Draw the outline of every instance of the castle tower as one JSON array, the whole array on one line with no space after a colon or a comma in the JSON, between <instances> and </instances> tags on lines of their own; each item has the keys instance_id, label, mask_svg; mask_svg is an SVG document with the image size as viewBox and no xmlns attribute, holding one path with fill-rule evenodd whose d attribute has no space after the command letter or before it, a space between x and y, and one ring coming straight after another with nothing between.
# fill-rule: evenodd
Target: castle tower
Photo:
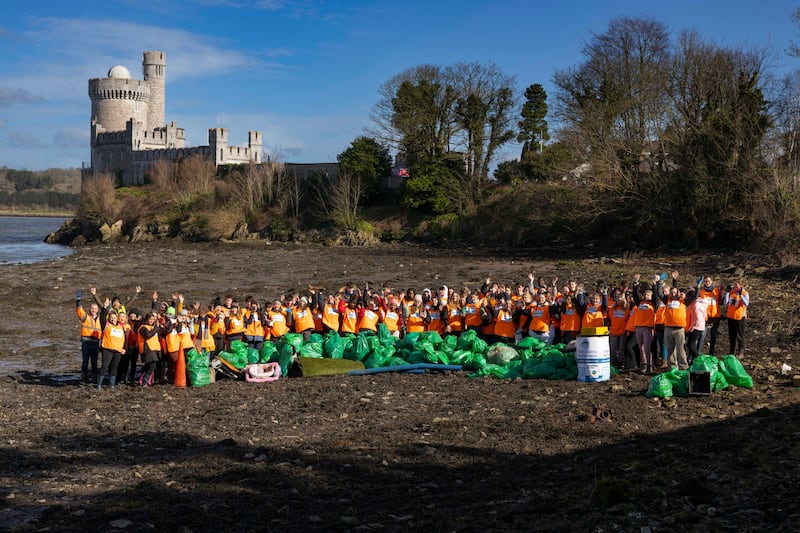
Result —
<instances>
[{"instance_id":1,"label":"castle tower","mask_svg":"<svg viewBox=\"0 0 800 533\"><path fill-rule=\"evenodd\" d=\"M261 163L262 141L261 132L257 131L248 131L248 146L251 152L250 159L253 163L259 164Z\"/></svg>"},{"instance_id":2,"label":"castle tower","mask_svg":"<svg viewBox=\"0 0 800 533\"><path fill-rule=\"evenodd\" d=\"M142 64L144 83L149 86L150 93L147 116L145 123L148 130L152 130L156 128L162 128L166 125L165 118L165 76L166 60L164 51L144 51Z\"/></svg>"},{"instance_id":3,"label":"castle tower","mask_svg":"<svg viewBox=\"0 0 800 533\"><path fill-rule=\"evenodd\" d=\"M147 84L139 80L132 80L128 69L120 65L116 65L109 70L106 78L94 78L89 80L88 91L92 104L90 120L100 125L106 131L125 131L127 120L142 121L146 120L150 95L150 89Z\"/></svg>"},{"instance_id":4,"label":"castle tower","mask_svg":"<svg viewBox=\"0 0 800 533\"><path fill-rule=\"evenodd\" d=\"M228 132L226 128L218 128L209 128L209 144L216 166L227 163L228 141Z\"/></svg>"}]
</instances>

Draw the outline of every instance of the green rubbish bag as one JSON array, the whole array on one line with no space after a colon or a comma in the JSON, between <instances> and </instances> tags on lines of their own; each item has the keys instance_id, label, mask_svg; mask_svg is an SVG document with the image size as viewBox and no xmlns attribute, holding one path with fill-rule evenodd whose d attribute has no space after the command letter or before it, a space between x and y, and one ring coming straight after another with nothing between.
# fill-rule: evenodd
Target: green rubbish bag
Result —
<instances>
[{"instance_id":1,"label":"green rubbish bag","mask_svg":"<svg viewBox=\"0 0 800 533\"><path fill-rule=\"evenodd\" d=\"M323 346L324 348L324 355L330 358L339 359L343 358L344 348L344 342L337 332L331 330L324 338Z\"/></svg>"},{"instance_id":2,"label":"green rubbish bag","mask_svg":"<svg viewBox=\"0 0 800 533\"><path fill-rule=\"evenodd\" d=\"M277 360L277 356L278 350L274 343L270 341L265 341L261 349L260 354L260 358L259 363L265 363L272 362Z\"/></svg>"},{"instance_id":3,"label":"green rubbish bag","mask_svg":"<svg viewBox=\"0 0 800 533\"><path fill-rule=\"evenodd\" d=\"M444 342L442 338L437 331L428 331L421 333L419 341L426 341L432 344L436 350Z\"/></svg>"},{"instance_id":4,"label":"green rubbish bag","mask_svg":"<svg viewBox=\"0 0 800 533\"><path fill-rule=\"evenodd\" d=\"M323 344L320 342L308 342L303 345L298 353L301 357L322 358L323 356Z\"/></svg>"},{"instance_id":5,"label":"green rubbish bag","mask_svg":"<svg viewBox=\"0 0 800 533\"><path fill-rule=\"evenodd\" d=\"M648 389L646 393L646 397L650 398L654 397L669 398L673 396L673 383L666 372L655 376L651 380Z\"/></svg>"},{"instance_id":6,"label":"green rubbish bag","mask_svg":"<svg viewBox=\"0 0 800 533\"><path fill-rule=\"evenodd\" d=\"M230 343L231 351L235 354L242 354L246 360L247 357L247 350L248 346L244 341L235 340Z\"/></svg>"},{"instance_id":7,"label":"green rubbish bag","mask_svg":"<svg viewBox=\"0 0 800 533\"><path fill-rule=\"evenodd\" d=\"M535 337L528 336L523 338L517 345L518 348L527 348L536 351L544 348L547 346L546 343Z\"/></svg>"},{"instance_id":8,"label":"green rubbish bag","mask_svg":"<svg viewBox=\"0 0 800 533\"><path fill-rule=\"evenodd\" d=\"M286 333L283 338L285 343L292 345L295 351L296 352L300 352L299 351L303 344L303 335L299 333Z\"/></svg>"},{"instance_id":9,"label":"green rubbish bag","mask_svg":"<svg viewBox=\"0 0 800 533\"><path fill-rule=\"evenodd\" d=\"M461 350L465 350L472 351L472 345L474 341L477 337L476 331L472 330L467 330L458 338L457 343L457 349Z\"/></svg>"},{"instance_id":10,"label":"green rubbish bag","mask_svg":"<svg viewBox=\"0 0 800 533\"><path fill-rule=\"evenodd\" d=\"M457 349L458 337L455 335L447 335L444 339L444 345L446 345L451 351L455 351Z\"/></svg>"},{"instance_id":11,"label":"green rubbish bag","mask_svg":"<svg viewBox=\"0 0 800 533\"><path fill-rule=\"evenodd\" d=\"M363 360L365 368L374 368L387 366L389 362L393 357L395 353L395 349L394 346L379 346Z\"/></svg>"},{"instance_id":12,"label":"green rubbish bag","mask_svg":"<svg viewBox=\"0 0 800 533\"><path fill-rule=\"evenodd\" d=\"M347 359L357 361L362 361L371 351L367 335L363 334L358 334L352 342L350 348L346 348L344 352L344 358Z\"/></svg>"},{"instance_id":13,"label":"green rubbish bag","mask_svg":"<svg viewBox=\"0 0 800 533\"><path fill-rule=\"evenodd\" d=\"M691 372L706 372L710 373L711 391L714 392L727 388L728 384L724 375L719 370L719 361L715 356L707 355L701 355L694 359L689 370Z\"/></svg>"},{"instance_id":14,"label":"green rubbish bag","mask_svg":"<svg viewBox=\"0 0 800 533\"><path fill-rule=\"evenodd\" d=\"M486 358L489 363L504 366L508 364L514 359L518 358L518 352L513 348L502 343L497 343L491 346L486 353Z\"/></svg>"},{"instance_id":15,"label":"green rubbish bag","mask_svg":"<svg viewBox=\"0 0 800 533\"><path fill-rule=\"evenodd\" d=\"M190 385L193 387L200 387L210 385L210 357L208 352L198 353L195 349L191 349L187 355L187 368L189 376Z\"/></svg>"},{"instance_id":16,"label":"green rubbish bag","mask_svg":"<svg viewBox=\"0 0 800 533\"><path fill-rule=\"evenodd\" d=\"M450 356L450 360L451 364L460 365L464 365L472 356L472 352L464 350L455 350Z\"/></svg>"},{"instance_id":17,"label":"green rubbish bag","mask_svg":"<svg viewBox=\"0 0 800 533\"><path fill-rule=\"evenodd\" d=\"M737 387L749 388L753 388L753 378L747 373L742 364L734 355L726 355L721 360L719 366L720 373L724 375L728 383Z\"/></svg>"},{"instance_id":18,"label":"green rubbish bag","mask_svg":"<svg viewBox=\"0 0 800 533\"><path fill-rule=\"evenodd\" d=\"M388 329L388 327L383 323L378 323L378 329L377 336L381 345L388 346L395 346L399 338L394 337Z\"/></svg>"},{"instance_id":19,"label":"green rubbish bag","mask_svg":"<svg viewBox=\"0 0 800 533\"><path fill-rule=\"evenodd\" d=\"M407 349L413 351L418 340L421 334L422 333L416 332L406 333L400 344L400 348Z\"/></svg>"},{"instance_id":20,"label":"green rubbish bag","mask_svg":"<svg viewBox=\"0 0 800 533\"><path fill-rule=\"evenodd\" d=\"M673 386L672 391L675 396L685 397L689 395L689 371L687 370L672 369L668 372L664 373L671 382Z\"/></svg>"},{"instance_id":21,"label":"green rubbish bag","mask_svg":"<svg viewBox=\"0 0 800 533\"><path fill-rule=\"evenodd\" d=\"M281 368L281 376L289 376L289 369L294 359L295 353L295 348L291 344L287 343L281 347L278 359L278 363Z\"/></svg>"},{"instance_id":22,"label":"green rubbish bag","mask_svg":"<svg viewBox=\"0 0 800 533\"><path fill-rule=\"evenodd\" d=\"M312 333L309 338L308 343L320 343L324 342L324 339L321 333Z\"/></svg>"},{"instance_id":23,"label":"green rubbish bag","mask_svg":"<svg viewBox=\"0 0 800 533\"><path fill-rule=\"evenodd\" d=\"M260 355L259 351L254 348L248 347L246 353L248 364L255 364L259 363L260 359Z\"/></svg>"},{"instance_id":24,"label":"green rubbish bag","mask_svg":"<svg viewBox=\"0 0 800 533\"><path fill-rule=\"evenodd\" d=\"M241 352L241 350L233 353L222 351L218 353L218 357L223 358L236 368L240 370L245 368L247 364L247 359L246 350Z\"/></svg>"}]
</instances>

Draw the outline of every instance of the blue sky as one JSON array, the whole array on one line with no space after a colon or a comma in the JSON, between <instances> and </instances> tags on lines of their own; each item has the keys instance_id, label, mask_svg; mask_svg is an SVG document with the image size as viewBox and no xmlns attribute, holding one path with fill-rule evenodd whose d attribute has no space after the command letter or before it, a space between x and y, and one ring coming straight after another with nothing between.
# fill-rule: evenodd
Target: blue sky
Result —
<instances>
[{"instance_id":1,"label":"blue sky","mask_svg":"<svg viewBox=\"0 0 800 533\"><path fill-rule=\"evenodd\" d=\"M33 169L79 166L89 159L90 102L87 93L87 79L105 76L111 65L127 65L134 78L141 79L141 55L144 50L165 50L167 57L166 119L186 129L188 145L206 145L208 127L227 126L232 144L246 144L248 130L262 130L265 148L275 157L291 162L330 162L370 125L369 114L382 83L408 67L428 63L446 65L461 61L491 61L516 79L519 92L532 83L542 83L550 94L554 70L571 67L581 61L580 48L593 32L602 34L611 18L619 16L650 16L666 24L673 32L694 27L705 37L723 44L770 48L777 73L800 68L800 61L784 54L791 40L800 41L797 27L790 16L798 4L783 0L675 0L654 2L643 0L538 2L533 0L498 1L278 0L124 0L88 1L41 0L25 2L3 1L0 7L0 166ZM510 145L499 157L513 157L518 149Z\"/></svg>"}]
</instances>

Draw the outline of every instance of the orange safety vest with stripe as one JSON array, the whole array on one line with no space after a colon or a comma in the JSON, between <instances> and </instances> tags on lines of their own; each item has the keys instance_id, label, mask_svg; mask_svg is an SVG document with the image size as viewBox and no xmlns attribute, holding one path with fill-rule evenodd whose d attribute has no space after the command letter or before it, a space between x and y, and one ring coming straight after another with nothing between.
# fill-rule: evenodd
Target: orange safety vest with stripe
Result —
<instances>
[{"instance_id":1,"label":"orange safety vest with stripe","mask_svg":"<svg viewBox=\"0 0 800 533\"><path fill-rule=\"evenodd\" d=\"M687 323L686 307L684 303L683 299L674 299L670 298L666 304L666 309L664 313L664 323L666 327L676 327L685 328Z\"/></svg>"},{"instance_id":2,"label":"orange safety vest with stripe","mask_svg":"<svg viewBox=\"0 0 800 533\"><path fill-rule=\"evenodd\" d=\"M305 308L293 307L292 312L294 329L297 334L309 330L313 330L315 326L313 314L310 308L306 307Z\"/></svg>"},{"instance_id":3,"label":"orange safety vest with stripe","mask_svg":"<svg viewBox=\"0 0 800 533\"><path fill-rule=\"evenodd\" d=\"M358 310L355 308L346 307L342 315L342 319L341 330L342 333L357 333L358 319Z\"/></svg>"},{"instance_id":4,"label":"orange safety vest with stripe","mask_svg":"<svg viewBox=\"0 0 800 533\"><path fill-rule=\"evenodd\" d=\"M665 325L665 318L666 304L662 300L658 300L657 306L655 310L655 319L654 321L655 325Z\"/></svg>"},{"instance_id":5,"label":"orange safety vest with stripe","mask_svg":"<svg viewBox=\"0 0 800 533\"><path fill-rule=\"evenodd\" d=\"M442 335L444 334L445 327L445 323L439 309L432 309L428 311L430 318L430 322L427 324L426 329L428 331L435 331Z\"/></svg>"},{"instance_id":6,"label":"orange safety vest with stripe","mask_svg":"<svg viewBox=\"0 0 800 533\"><path fill-rule=\"evenodd\" d=\"M340 319L338 311L336 307L325 303L323 310L322 319L322 323L329 328L334 331L338 331L340 326Z\"/></svg>"},{"instance_id":7,"label":"orange safety vest with stripe","mask_svg":"<svg viewBox=\"0 0 800 533\"><path fill-rule=\"evenodd\" d=\"M460 332L463 330L461 309L457 305L451 306L453 307L448 306L447 308L448 310L447 323L450 328L451 332Z\"/></svg>"},{"instance_id":8,"label":"orange safety vest with stripe","mask_svg":"<svg viewBox=\"0 0 800 533\"><path fill-rule=\"evenodd\" d=\"M86 312L82 307L76 307L76 313L81 325L81 337L92 338L99 340L102 334L101 328L101 324L99 316L93 317Z\"/></svg>"},{"instance_id":9,"label":"orange safety vest with stripe","mask_svg":"<svg viewBox=\"0 0 800 533\"><path fill-rule=\"evenodd\" d=\"M264 337L266 332L259 312L256 311L255 313L251 310L244 310L244 316L246 324L244 332L244 335L250 337Z\"/></svg>"},{"instance_id":10,"label":"orange safety vest with stripe","mask_svg":"<svg viewBox=\"0 0 800 533\"><path fill-rule=\"evenodd\" d=\"M610 335L615 336L620 336L624 335L626 325L628 317L628 308L615 306L609 309L610 328Z\"/></svg>"},{"instance_id":11,"label":"orange safety vest with stripe","mask_svg":"<svg viewBox=\"0 0 800 533\"><path fill-rule=\"evenodd\" d=\"M494 324L494 335L514 339L516 332L516 327L513 320L513 313L506 309L500 309L497 314Z\"/></svg>"},{"instance_id":12,"label":"orange safety vest with stripe","mask_svg":"<svg viewBox=\"0 0 800 533\"><path fill-rule=\"evenodd\" d=\"M720 294L719 287L713 287L709 290L701 287L700 288L696 297L706 299L708 303L707 310L707 319L718 318L721 316L719 301Z\"/></svg>"},{"instance_id":13,"label":"orange safety vest with stripe","mask_svg":"<svg viewBox=\"0 0 800 533\"><path fill-rule=\"evenodd\" d=\"M652 304L653 303L643 301L636 307L635 316L635 321L634 323L635 327L643 327L654 328L655 322L656 312Z\"/></svg>"},{"instance_id":14,"label":"orange safety vest with stripe","mask_svg":"<svg viewBox=\"0 0 800 533\"><path fill-rule=\"evenodd\" d=\"M726 317L735 320L741 320L747 317L747 306L743 297L749 297L748 291L742 289L741 295L731 292L729 295L726 313Z\"/></svg>"},{"instance_id":15,"label":"orange safety vest with stripe","mask_svg":"<svg viewBox=\"0 0 800 533\"><path fill-rule=\"evenodd\" d=\"M630 310L628 318L626 322L625 331L631 333L635 332L635 324L637 312L637 308L633 306Z\"/></svg>"},{"instance_id":16,"label":"orange safety vest with stripe","mask_svg":"<svg viewBox=\"0 0 800 533\"><path fill-rule=\"evenodd\" d=\"M586 309L581 321L581 327L585 327L589 328L594 327L603 327L605 323L606 314L601 307L589 305Z\"/></svg>"},{"instance_id":17,"label":"orange safety vest with stripe","mask_svg":"<svg viewBox=\"0 0 800 533\"><path fill-rule=\"evenodd\" d=\"M101 341L101 347L104 349L110 350L121 353L124 350L125 346L126 337L124 328L120 324L115 325L109 322L103 331Z\"/></svg>"},{"instance_id":18,"label":"orange safety vest with stripe","mask_svg":"<svg viewBox=\"0 0 800 533\"><path fill-rule=\"evenodd\" d=\"M231 313L227 320L226 333L228 335L234 335L243 334L245 331L245 327L243 318L241 314L233 314Z\"/></svg>"},{"instance_id":19,"label":"orange safety vest with stripe","mask_svg":"<svg viewBox=\"0 0 800 533\"><path fill-rule=\"evenodd\" d=\"M138 335L141 348L140 347L140 352L144 352L145 347L150 350L157 352L161 351L161 345L159 337L157 333L146 339L144 337L141 332L143 328L148 331L151 331L158 326L153 325L143 324L138 328Z\"/></svg>"},{"instance_id":20,"label":"orange safety vest with stripe","mask_svg":"<svg viewBox=\"0 0 800 533\"><path fill-rule=\"evenodd\" d=\"M272 338L278 338L283 336L290 331L289 330L286 319L286 317L283 312L271 310L267 312L269 321L271 321L270 334Z\"/></svg>"},{"instance_id":21,"label":"orange safety vest with stripe","mask_svg":"<svg viewBox=\"0 0 800 533\"><path fill-rule=\"evenodd\" d=\"M377 325L379 321L380 317L378 313L370 309L365 309L361 317L357 323L357 327L358 331L367 330L377 332Z\"/></svg>"},{"instance_id":22,"label":"orange safety vest with stripe","mask_svg":"<svg viewBox=\"0 0 800 533\"><path fill-rule=\"evenodd\" d=\"M480 313L480 306L473 304L467 304L464 309L464 325L468 327L475 327L482 326L482 321Z\"/></svg>"},{"instance_id":23,"label":"orange safety vest with stripe","mask_svg":"<svg viewBox=\"0 0 800 533\"><path fill-rule=\"evenodd\" d=\"M566 303L564 310L561 314L561 331L568 332L576 332L580 330L581 319L575 307L572 303Z\"/></svg>"},{"instance_id":24,"label":"orange safety vest with stripe","mask_svg":"<svg viewBox=\"0 0 800 533\"><path fill-rule=\"evenodd\" d=\"M425 331L425 319L421 316L419 312L414 312L409 314L408 318L406 320L407 332L411 333L414 332L421 332Z\"/></svg>"},{"instance_id":25,"label":"orange safety vest with stripe","mask_svg":"<svg viewBox=\"0 0 800 533\"><path fill-rule=\"evenodd\" d=\"M200 348L209 351L214 351L216 347L215 341L210 330L213 325L213 319L211 315L206 317L206 318L195 323L195 339L200 338Z\"/></svg>"},{"instance_id":26,"label":"orange safety vest with stripe","mask_svg":"<svg viewBox=\"0 0 800 533\"><path fill-rule=\"evenodd\" d=\"M545 303L541 305L537 304L530 308L530 314L531 318L528 326L528 330L539 334L547 333L549 329L551 321L550 314L550 304Z\"/></svg>"},{"instance_id":27,"label":"orange safety vest with stripe","mask_svg":"<svg viewBox=\"0 0 800 533\"><path fill-rule=\"evenodd\" d=\"M400 315L395 311L390 310L383 312L382 321L390 332L395 332L399 330Z\"/></svg>"}]
</instances>

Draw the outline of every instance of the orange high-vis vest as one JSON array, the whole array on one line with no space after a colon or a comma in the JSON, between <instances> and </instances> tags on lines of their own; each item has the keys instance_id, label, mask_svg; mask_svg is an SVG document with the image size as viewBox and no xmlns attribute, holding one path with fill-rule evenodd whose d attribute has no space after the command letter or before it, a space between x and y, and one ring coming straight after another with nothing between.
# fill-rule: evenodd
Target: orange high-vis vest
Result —
<instances>
[{"instance_id":1,"label":"orange high-vis vest","mask_svg":"<svg viewBox=\"0 0 800 533\"><path fill-rule=\"evenodd\" d=\"M656 312L652 304L653 303L642 301L636 308L634 325L637 327L643 327L654 328L655 322Z\"/></svg>"},{"instance_id":2,"label":"orange high-vis vest","mask_svg":"<svg viewBox=\"0 0 800 533\"><path fill-rule=\"evenodd\" d=\"M605 320L606 316L601 307L591 306L590 304L586 309L582 318L581 327L585 327L589 328L596 327L603 327L605 324Z\"/></svg>"},{"instance_id":3,"label":"orange high-vis vest","mask_svg":"<svg viewBox=\"0 0 800 533\"><path fill-rule=\"evenodd\" d=\"M307 307L303 308L295 307L292 309L294 325L294 329L297 334L305 331L314 329L314 319L311 310Z\"/></svg>"},{"instance_id":4,"label":"orange high-vis vest","mask_svg":"<svg viewBox=\"0 0 800 533\"><path fill-rule=\"evenodd\" d=\"M635 332L635 324L637 312L637 307L632 307L629 314L628 318L626 322L625 331L631 333Z\"/></svg>"},{"instance_id":5,"label":"orange high-vis vest","mask_svg":"<svg viewBox=\"0 0 800 533\"><path fill-rule=\"evenodd\" d=\"M439 309L432 309L428 311L430 318L430 322L426 326L426 331L435 331L442 335L444 334L445 327L445 323Z\"/></svg>"},{"instance_id":6,"label":"orange high-vis vest","mask_svg":"<svg viewBox=\"0 0 800 533\"><path fill-rule=\"evenodd\" d=\"M103 331L101 343L102 348L121 353L124 350L126 337L124 328L120 324L114 325L109 322Z\"/></svg>"},{"instance_id":7,"label":"orange high-vis vest","mask_svg":"<svg viewBox=\"0 0 800 533\"><path fill-rule=\"evenodd\" d=\"M228 321L226 332L227 335L232 335L243 334L245 330L244 322L243 318L241 314L236 315L230 314Z\"/></svg>"},{"instance_id":8,"label":"orange high-vis vest","mask_svg":"<svg viewBox=\"0 0 800 533\"><path fill-rule=\"evenodd\" d=\"M626 325L628 317L628 311L626 308L615 306L609 309L610 327L610 335L615 336L620 336L624 335Z\"/></svg>"},{"instance_id":9,"label":"orange high-vis vest","mask_svg":"<svg viewBox=\"0 0 800 533\"><path fill-rule=\"evenodd\" d=\"M195 347L193 340L193 329L187 324L181 324L178 335L180 339L180 347L186 352Z\"/></svg>"},{"instance_id":10,"label":"orange high-vis vest","mask_svg":"<svg viewBox=\"0 0 800 533\"><path fill-rule=\"evenodd\" d=\"M463 330L461 310L456 304L452 307L448 306L448 313L447 322L452 332L459 332Z\"/></svg>"},{"instance_id":11,"label":"orange high-vis vest","mask_svg":"<svg viewBox=\"0 0 800 533\"><path fill-rule=\"evenodd\" d=\"M282 312L270 310L268 313L268 317L272 324L270 331L272 338L276 338L284 336L289 330L286 320L286 316Z\"/></svg>"},{"instance_id":12,"label":"orange high-vis vest","mask_svg":"<svg viewBox=\"0 0 800 533\"><path fill-rule=\"evenodd\" d=\"M666 327L676 327L685 328L687 323L686 307L682 299L672 299L670 298L667 303L664 315L664 323Z\"/></svg>"},{"instance_id":13,"label":"orange high-vis vest","mask_svg":"<svg viewBox=\"0 0 800 533\"><path fill-rule=\"evenodd\" d=\"M707 310L707 319L715 318L719 318L721 315L719 303L719 298L720 294L719 287L713 287L710 291L702 287L698 290L697 298L701 298L706 299L708 303Z\"/></svg>"},{"instance_id":14,"label":"orange high-vis vest","mask_svg":"<svg viewBox=\"0 0 800 533\"><path fill-rule=\"evenodd\" d=\"M165 339L166 341L166 351L172 353L177 352L180 348L181 344L181 340L177 328L168 332Z\"/></svg>"},{"instance_id":15,"label":"orange high-vis vest","mask_svg":"<svg viewBox=\"0 0 800 533\"><path fill-rule=\"evenodd\" d=\"M548 333L551 321L550 316L550 305L546 303L541 305L537 304L530 309L531 320L528 326L528 330L539 334Z\"/></svg>"},{"instance_id":16,"label":"orange high-vis vest","mask_svg":"<svg viewBox=\"0 0 800 533\"><path fill-rule=\"evenodd\" d=\"M364 309L363 314L357 323L357 327L358 331L367 330L377 332L377 325L380 317L378 313L370 309Z\"/></svg>"},{"instance_id":17,"label":"orange high-vis vest","mask_svg":"<svg viewBox=\"0 0 800 533\"><path fill-rule=\"evenodd\" d=\"M468 327L477 327L482 325L482 321L480 313L480 307L476 305L472 304L467 304L464 309L464 325Z\"/></svg>"},{"instance_id":18,"label":"orange high-vis vest","mask_svg":"<svg viewBox=\"0 0 800 533\"><path fill-rule=\"evenodd\" d=\"M245 310L245 320L246 324L245 328L244 335L250 337L265 337L265 329L259 312L254 312L250 310Z\"/></svg>"},{"instance_id":19,"label":"orange high-vis vest","mask_svg":"<svg viewBox=\"0 0 800 533\"><path fill-rule=\"evenodd\" d=\"M145 339L141 332L143 328L148 331L151 331L158 326L153 325L143 324L138 329L139 334L139 338L142 344L141 352L144 352L145 347L149 350L156 352L161 351L161 346L159 336L157 333Z\"/></svg>"},{"instance_id":20,"label":"orange high-vis vest","mask_svg":"<svg viewBox=\"0 0 800 533\"><path fill-rule=\"evenodd\" d=\"M411 333L414 332L421 332L425 331L425 321L419 312L411 312L406 320L407 332Z\"/></svg>"},{"instance_id":21,"label":"orange high-vis vest","mask_svg":"<svg viewBox=\"0 0 800 533\"><path fill-rule=\"evenodd\" d=\"M81 325L81 337L90 337L100 340L102 333L101 328L101 324L99 316L93 317L86 312L82 307L76 307L76 313Z\"/></svg>"},{"instance_id":22,"label":"orange high-vis vest","mask_svg":"<svg viewBox=\"0 0 800 533\"><path fill-rule=\"evenodd\" d=\"M323 310L322 319L322 323L329 328L334 331L338 331L340 326L340 319L338 311L336 307L325 303Z\"/></svg>"},{"instance_id":23,"label":"orange high-vis vest","mask_svg":"<svg viewBox=\"0 0 800 533\"><path fill-rule=\"evenodd\" d=\"M726 314L726 317L735 320L741 320L747 317L747 306L744 300L744 296L750 296L746 290L742 289L741 295L731 292L729 296Z\"/></svg>"},{"instance_id":24,"label":"orange high-vis vest","mask_svg":"<svg viewBox=\"0 0 800 533\"><path fill-rule=\"evenodd\" d=\"M563 313L561 313L561 330L564 332L576 332L580 330L581 319L573 304L567 303Z\"/></svg>"},{"instance_id":25,"label":"orange high-vis vest","mask_svg":"<svg viewBox=\"0 0 800 533\"><path fill-rule=\"evenodd\" d=\"M347 307L342 315L342 319L341 330L342 333L357 333L358 317L358 310L354 308Z\"/></svg>"},{"instance_id":26,"label":"orange high-vis vest","mask_svg":"<svg viewBox=\"0 0 800 533\"><path fill-rule=\"evenodd\" d=\"M513 315L508 309L500 309L497 314L496 319L494 322L494 335L514 339L516 332L516 328L513 319Z\"/></svg>"},{"instance_id":27,"label":"orange high-vis vest","mask_svg":"<svg viewBox=\"0 0 800 533\"><path fill-rule=\"evenodd\" d=\"M665 321L666 304L661 300L659 298L655 312L655 325L664 325Z\"/></svg>"},{"instance_id":28,"label":"orange high-vis vest","mask_svg":"<svg viewBox=\"0 0 800 533\"><path fill-rule=\"evenodd\" d=\"M390 310L383 313L382 321L390 332L395 332L399 330L399 326L400 318L399 313Z\"/></svg>"}]
</instances>

